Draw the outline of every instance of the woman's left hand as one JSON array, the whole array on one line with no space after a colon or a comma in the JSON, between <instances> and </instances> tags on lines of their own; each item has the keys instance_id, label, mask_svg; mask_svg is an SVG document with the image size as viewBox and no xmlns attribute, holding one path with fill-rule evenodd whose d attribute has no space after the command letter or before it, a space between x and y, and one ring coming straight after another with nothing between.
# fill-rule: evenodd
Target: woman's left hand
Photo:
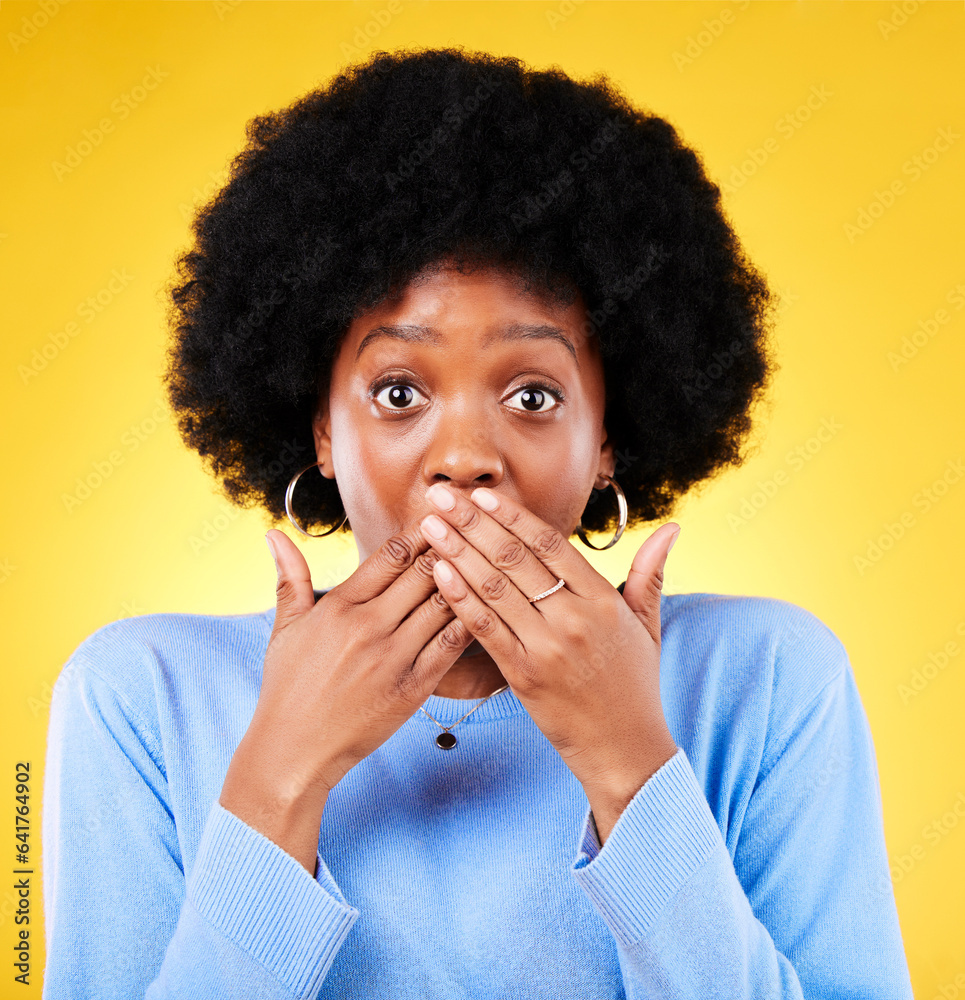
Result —
<instances>
[{"instance_id":1,"label":"woman's left hand","mask_svg":"<svg viewBox=\"0 0 965 1000\"><path fill-rule=\"evenodd\" d=\"M439 591L475 638L487 650L523 706L584 787L600 828L598 807L615 818L648 778L678 751L664 717L660 695L660 599L666 556L680 528L672 522L661 526L643 544L632 561L623 595L592 567L563 534L514 501L489 489L475 489L471 500L436 483L426 494L444 523L446 536L440 539L427 530L432 514L422 522L426 538L442 558L433 568ZM566 586L534 604L528 599L553 587L561 577ZM475 501L489 497L499 502L491 512ZM434 501L437 495L455 503L448 511ZM453 579L443 579L447 567Z\"/></svg>"}]
</instances>

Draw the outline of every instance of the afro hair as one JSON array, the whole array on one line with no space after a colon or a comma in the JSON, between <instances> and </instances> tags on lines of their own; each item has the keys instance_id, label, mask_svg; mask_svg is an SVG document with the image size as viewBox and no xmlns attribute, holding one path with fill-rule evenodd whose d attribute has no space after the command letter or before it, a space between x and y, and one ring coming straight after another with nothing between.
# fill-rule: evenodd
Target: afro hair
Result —
<instances>
[{"instance_id":1,"label":"afro hair","mask_svg":"<svg viewBox=\"0 0 965 1000\"><path fill-rule=\"evenodd\" d=\"M281 522L289 479L315 458L312 420L342 337L355 317L443 260L499 265L540 293L569 304L576 288L587 306L585 332L598 337L606 388L605 423L616 444L616 478L627 498L630 527L668 516L680 496L728 465L741 465L753 408L776 366L765 350L773 306L766 280L748 260L721 207L720 190L668 121L633 107L603 74L579 83L557 68L529 70L518 58L447 48L375 52L285 108L254 117L247 123L247 145L232 159L227 183L193 216L193 243L177 259L177 276L168 284L170 340L164 381L183 441L201 455L231 501L243 507L260 506ZM334 480L308 475L299 482L299 517L307 530L334 529L346 516ZM612 531L616 525L616 498L599 504L594 490L581 521L586 531Z\"/></svg>"}]
</instances>

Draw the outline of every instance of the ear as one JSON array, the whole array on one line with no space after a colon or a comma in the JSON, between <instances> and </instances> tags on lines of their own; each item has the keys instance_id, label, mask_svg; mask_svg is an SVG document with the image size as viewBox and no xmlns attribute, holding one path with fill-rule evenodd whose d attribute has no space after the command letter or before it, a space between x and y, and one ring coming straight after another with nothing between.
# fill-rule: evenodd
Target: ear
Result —
<instances>
[{"instance_id":1,"label":"ear","mask_svg":"<svg viewBox=\"0 0 965 1000\"><path fill-rule=\"evenodd\" d=\"M313 419L313 434L317 461L321 463L319 469L323 476L330 479L335 479L334 467L332 459L331 426L331 418L327 411L327 406L321 402Z\"/></svg>"},{"instance_id":2,"label":"ear","mask_svg":"<svg viewBox=\"0 0 965 1000\"><path fill-rule=\"evenodd\" d=\"M602 438L600 452L599 464L598 468L601 473L605 474L611 478L614 478L615 470L615 442L608 436L605 425L602 430ZM603 481L598 488L604 488L608 485Z\"/></svg>"}]
</instances>

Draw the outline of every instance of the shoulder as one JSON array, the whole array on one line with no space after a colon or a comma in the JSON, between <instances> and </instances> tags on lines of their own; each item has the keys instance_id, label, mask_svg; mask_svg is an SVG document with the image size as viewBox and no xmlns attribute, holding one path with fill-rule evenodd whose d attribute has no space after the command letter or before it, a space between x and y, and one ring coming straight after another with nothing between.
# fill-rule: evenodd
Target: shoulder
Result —
<instances>
[{"instance_id":1,"label":"shoulder","mask_svg":"<svg viewBox=\"0 0 965 1000\"><path fill-rule=\"evenodd\" d=\"M227 615L211 615L173 612L138 615L105 623L81 641L72 652L54 683L54 697L68 689L106 690L144 719L155 715L160 701L176 702L208 691L213 697L226 682L250 681L260 683L260 673L271 626L264 612Z\"/></svg>"},{"instance_id":2,"label":"shoulder","mask_svg":"<svg viewBox=\"0 0 965 1000\"><path fill-rule=\"evenodd\" d=\"M706 593L665 595L661 603L661 691L671 728L683 748L732 851L741 815L759 781L794 739L811 731L808 724L846 706L848 687L853 681L845 648L829 626L807 609L778 598Z\"/></svg>"},{"instance_id":3,"label":"shoulder","mask_svg":"<svg viewBox=\"0 0 965 1000\"><path fill-rule=\"evenodd\" d=\"M825 660L829 659L839 666L843 647L838 637L823 621L810 611L789 601L773 597L723 594L699 592L663 595L661 602L662 631L671 633L684 630L713 642L721 642L759 652L767 650L783 657L803 648Z\"/></svg>"},{"instance_id":4,"label":"shoulder","mask_svg":"<svg viewBox=\"0 0 965 1000\"><path fill-rule=\"evenodd\" d=\"M768 730L781 730L797 715L851 669L845 648L833 630L811 611L786 600L771 597L706 593L665 594L661 601L662 659L682 673L680 681L691 689L713 689L715 703L726 713L728 700L735 714L751 703L766 713Z\"/></svg>"}]
</instances>

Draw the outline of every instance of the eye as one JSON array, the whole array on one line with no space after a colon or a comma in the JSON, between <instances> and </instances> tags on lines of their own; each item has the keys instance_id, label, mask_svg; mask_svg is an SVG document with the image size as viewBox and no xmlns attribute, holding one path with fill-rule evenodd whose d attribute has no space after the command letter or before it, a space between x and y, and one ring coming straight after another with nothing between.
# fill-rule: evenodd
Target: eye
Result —
<instances>
[{"instance_id":1,"label":"eye","mask_svg":"<svg viewBox=\"0 0 965 1000\"><path fill-rule=\"evenodd\" d=\"M379 404L387 409L401 412L418 408L412 404L416 395L423 396L413 385L396 377L385 379L373 385L370 391L372 396ZM510 408L532 413L548 413L557 407L565 398L561 390L547 383L539 382L532 382L518 389L510 398L521 397L521 407L511 406ZM553 406L547 406L551 401Z\"/></svg>"},{"instance_id":2,"label":"eye","mask_svg":"<svg viewBox=\"0 0 965 1000\"><path fill-rule=\"evenodd\" d=\"M557 407L564 398L562 392L546 383L536 382L523 387L515 392L512 397L521 396L522 407L526 412L539 413L549 412ZM543 404L553 401L553 405L548 407Z\"/></svg>"},{"instance_id":3,"label":"eye","mask_svg":"<svg viewBox=\"0 0 965 1000\"><path fill-rule=\"evenodd\" d=\"M409 384L398 380L384 381L374 386L372 390L375 400L385 407L393 410L415 409L408 404L412 401L414 392L422 395Z\"/></svg>"}]
</instances>

